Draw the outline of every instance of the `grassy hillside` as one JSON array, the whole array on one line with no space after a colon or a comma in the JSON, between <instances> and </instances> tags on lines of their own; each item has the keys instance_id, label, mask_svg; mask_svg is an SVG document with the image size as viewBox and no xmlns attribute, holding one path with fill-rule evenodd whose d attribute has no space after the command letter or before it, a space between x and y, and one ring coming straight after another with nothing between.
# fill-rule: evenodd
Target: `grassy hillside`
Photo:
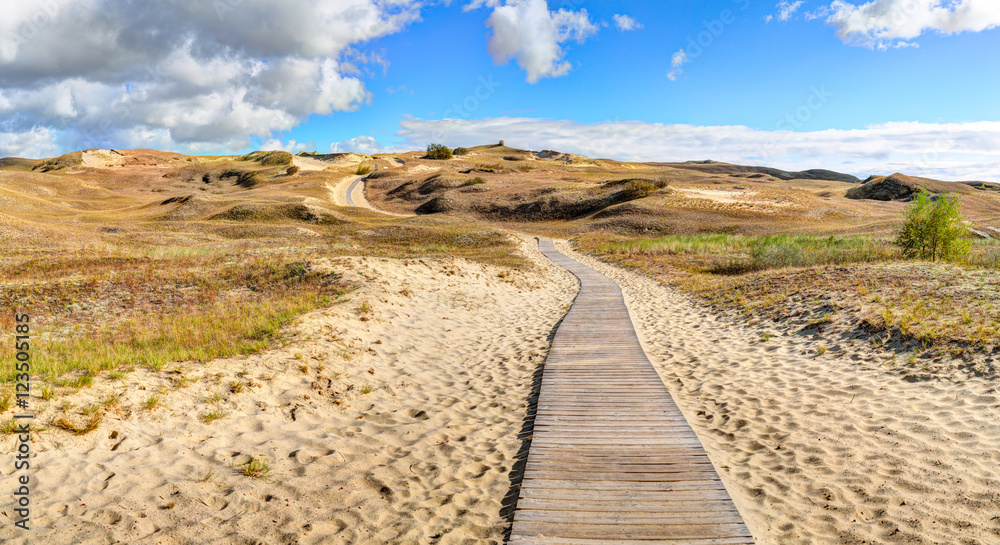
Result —
<instances>
[{"instance_id":1,"label":"grassy hillside","mask_svg":"<svg viewBox=\"0 0 1000 545\"><path fill-rule=\"evenodd\" d=\"M97 374L264 349L281 340L280 330L298 315L336 300L351 291L326 260L341 255L401 257L460 257L508 267L526 266L504 229L573 238L581 249L623 266L636 268L714 304L750 316L890 344L900 350L981 350L1000 334L1000 311L992 306L1000 286L989 276L1000 267L1000 246L980 240L967 262L948 266L906 262L890 242L907 206L906 191L919 188L960 193L970 226L985 234L1000 225L1000 186L975 182L948 183L896 174L864 180L826 170L795 172L701 161L688 163L625 163L551 151L534 152L502 146L482 146L460 150L450 160L430 160L420 152L393 155L253 153L245 156L192 157L149 150L87 150L52 159L3 159L0 167L0 303L33 314L43 336L36 368L66 387ZM376 207L417 216L394 217L333 205L335 185L378 162L367 184L367 197ZM10 314L0 317L0 328L11 328ZM888 188L895 199L874 200Z\"/></svg>"},{"instance_id":2,"label":"grassy hillside","mask_svg":"<svg viewBox=\"0 0 1000 545\"><path fill-rule=\"evenodd\" d=\"M428 160L419 151L397 157L405 163L376 173L369 184L368 198L377 206L397 212L459 216L495 222L515 228L566 236L594 231L630 236L717 234L852 234L887 233L893 230L907 204L900 199L887 201L848 198L848 192L856 192L863 182L852 176L818 169L801 172L700 161L688 163L630 163L592 159L553 151L533 152L501 146L472 147L450 160ZM965 214L980 226L1000 225L1000 196L993 184L940 182L908 177L915 187L925 187L936 193L947 189L963 195Z\"/></svg>"}]
</instances>

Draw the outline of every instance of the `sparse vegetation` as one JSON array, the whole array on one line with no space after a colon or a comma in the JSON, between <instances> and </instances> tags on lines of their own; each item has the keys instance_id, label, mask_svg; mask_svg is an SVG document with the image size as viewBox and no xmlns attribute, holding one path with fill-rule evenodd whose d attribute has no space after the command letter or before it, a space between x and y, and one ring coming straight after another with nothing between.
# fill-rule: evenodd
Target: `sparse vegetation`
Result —
<instances>
[{"instance_id":1,"label":"sparse vegetation","mask_svg":"<svg viewBox=\"0 0 1000 545\"><path fill-rule=\"evenodd\" d=\"M290 165L293 160L293 154L282 151L258 151L240 158L243 161L257 162L264 166L279 166Z\"/></svg>"},{"instance_id":2,"label":"sparse vegetation","mask_svg":"<svg viewBox=\"0 0 1000 545\"><path fill-rule=\"evenodd\" d=\"M458 147L453 150L453 155L456 156L463 156L468 154L469 150L466 148L462 147Z\"/></svg>"},{"instance_id":3,"label":"sparse vegetation","mask_svg":"<svg viewBox=\"0 0 1000 545\"><path fill-rule=\"evenodd\" d=\"M202 415L201 419L204 423L208 424L220 419L225 418L228 414L227 412L221 409L216 409Z\"/></svg>"},{"instance_id":4,"label":"sparse vegetation","mask_svg":"<svg viewBox=\"0 0 1000 545\"><path fill-rule=\"evenodd\" d=\"M143 402L142 406L142 410L148 412L152 412L161 406L161 400L159 396L155 395L151 395Z\"/></svg>"},{"instance_id":5,"label":"sparse vegetation","mask_svg":"<svg viewBox=\"0 0 1000 545\"><path fill-rule=\"evenodd\" d=\"M998 267L998 241L975 241L967 258L956 264L910 262L890 237L857 236L833 237L798 235L753 236L713 234L639 239L616 238L602 235L578 239L583 249L594 253L613 263L640 270L694 294L712 305L737 311L746 316L786 324L797 329L827 330L848 336L860 332L933 347L985 346L1000 333L1000 309L989 302L1000 296L1000 285L990 279Z\"/></svg>"},{"instance_id":6,"label":"sparse vegetation","mask_svg":"<svg viewBox=\"0 0 1000 545\"><path fill-rule=\"evenodd\" d=\"M252 457L241 464L234 466L239 472L248 477L256 479L267 479L273 470L273 467L267 459L263 457Z\"/></svg>"},{"instance_id":7,"label":"sparse vegetation","mask_svg":"<svg viewBox=\"0 0 1000 545\"><path fill-rule=\"evenodd\" d=\"M359 164L355 172L355 174L359 176L364 175L370 174L373 169L373 165L367 162Z\"/></svg>"},{"instance_id":8,"label":"sparse vegetation","mask_svg":"<svg viewBox=\"0 0 1000 545\"><path fill-rule=\"evenodd\" d=\"M485 184L486 182L484 178L480 177L475 177L462 183L460 187L466 187Z\"/></svg>"},{"instance_id":9,"label":"sparse vegetation","mask_svg":"<svg viewBox=\"0 0 1000 545\"><path fill-rule=\"evenodd\" d=\"M287 261L279 256L218 254L167 259L131 258L80 258L34 264L48 280L45 292L35 297L36 285L16 284L0 293L6 304L31 299L40 310L67 317L58 321L63 329L53 331L51 340L40 346L33 363L39 374L53 378L75 371L85 370L66 385L85 388L93 383L93 375L105 370L118 370L143 365L156 370L173 361L204 361L221 356L257 352L273 345L281 329L297 315L329 303L346 291L335 275L311 270L300 261ZM73 302L86 302L104 317L98 321L86 313L64 314L63 308ZM235 300L229 295L234 288L246 290L245 295ZM12 380L12 370L4 370L0 378ZM18 272L7 270L7 276L17 278ZM157 304L165 298L171 301L170 305ZM88 334L71 334L82 329ZM82 274L83 281L71 279Z\"/></svg>"},{"instance_id":10,"label":"sparse vegetation","mask_svg":"<svg viewBox=\"0 0 1000 545\"><path fill-rule=\"evenodd\" d=\"M778 235L754 237L741 235L708 234L706 235L672 236L649 239L629 239L597 244L595 249L599 254L660 256L673 266L695 273L739 274L771 269L893 261L901 256L889 241L867 236L827 237L804 235Z\"/></svg>"},{"instance_id":11,"label":"sparse vegetation","mask_svg":"<svg viewBox=\"0 0 1000 545\"><path fill-rule=\"evenodd\" d=\"M103 418L98 407L92 406L81 411L86 418L83 423L78 423L64 412L52 422L53 427L67 431L76 435L84 435L96 430L102 422Z\"/></svg>"}]
</instances>

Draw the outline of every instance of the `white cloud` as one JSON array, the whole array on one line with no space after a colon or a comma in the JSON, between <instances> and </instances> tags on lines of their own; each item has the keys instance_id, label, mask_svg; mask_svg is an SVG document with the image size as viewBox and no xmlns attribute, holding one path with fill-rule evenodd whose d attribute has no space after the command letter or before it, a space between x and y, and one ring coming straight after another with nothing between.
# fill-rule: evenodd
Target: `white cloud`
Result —
<instances>
[{"instance_id":1,"label":"white cloud","mask_svg":"<svg viewBox=\"0 0 1000 545\"><path fill-rule=\"evenodd\" d=\"M381 145L374 137L362 135L345 141L332 143L329 148L331 153L345 153L350 152L361 153L369 155L388 153L401 153L412 150L405 148L386 146Z\"/></svg>"},{"instance_id":2,"label":"white cloud","mask_svg":"<svg viewBox=\"0 0 1000 545\"><path fill-rule=\"evenodd\" d=\"M37 0L4 3L4 17L0 19L0 119L5 119L4 134L30 134L38 126L57 138L63 150L102 146L155 146L190 152L239 149L248 146L252 139L291 129L308 116L353 110L368 103L371 96L358 76L361 62L381 63L379 58L357 50L367 41L398 31L419 18L420 0L286 0L278 10L268 0L179 0L145 3L139 8L130 0ZM8 152L22 151L6 145Z\"/></svg>"},{"instance_id":3,"label":"white cloud","mask_svg":"<svg viewBox=\"0 0 1000 545\"><path fill-rule=\"evenodd\" d=\"M263 141L258 149L269 151L284 151L292 153L296 153L304 151L309 151L315 149L315 142L299 142L294 139L285 142L277 138L274 138Z\"/></svg>"},{"instance_id":4,"label":"white cloud","mask_svg":"<svg viewBox=\"0 0 1000 545\"><path fill-rule=\"evenodd\" d=\"M682 73L683 71L681 67L691 59L683 48L672 55L671 62L672 69L668 72L667 77L672 81L676 81Z\"/></svg>"},{"instance_id":5,"label":"white cloud","mask_svg":"<svg viewBox=\"0 0 1000 545\"><path fill-rule=\"evenodd\" d=\"M616 14L612 16L615 24L620 31L628 31L637 30L643 28L643 25L639 23L634 19L627 15L622 15Z\"/></svg>"},{"instance_id":6,"label":"white cloud","mask_svg":"<svg viewBox=\"0 0 1000 545\"><path fill-rule=\"evenodd\" d=\"M488 45L488 50L496 63L502 64L514 59L521 68L527 72L527 81L534 84L543 78L565 76L572 68L571 63L563 60L565 55L564 44L571 40L581 42L598 31L598 27L591 20L585 8L578 11L562 9L550 11L546 0L508 0L504 6L496 6L486 24L493 30ZM495 5L494 1L475 5Z\"/></svg>"},{"instance_id":7,"label":"white cloud","mask_svg":"<svg viewBox=\"0 0 1000 545\"><path fill-rule=\"evenodd\" d=\"M474 0L462 8L466 12L485 7L489 7L494 8L502 4L502 0Z\"/></svg>"},{"instance_id":8,"label":"white cloud","mask_svg":"<svg viewBox=\"0 0 1000 545\"><path fill-rule=\"evenodd\" d=\"M804 1L800 0L794 2L790 2L786 0L782 0L776 7L778 8L777 19L781 21L788 21L795 12L803 5Z\"/></svg>"},{"instance_id":9,"label":"white cloud","mask_svg":"<svg viewBox=\"0 0 1000 545\"><path fill-rule=\"evenodd\" d=\"M912 46L910 41L929 31L936 31L943 34L953 34L963 32L978 32L1000 26L1000 3L995 0L875 0L859 5L840 0L836 1L816 12L812 17L825 17L827 23L836 28L838 36L846 43L871 48L885 49Z\"/></svg>"},{"instance_id":10,"label":"white cloud","mask_svg":"<svg viewBox=\"0 0 1000 545\"><path fill-rule=\"evenodd\" d=\"M702 126L657 124L633 121L584 124L572 122L507 117L478 120L402 120L399 136L415 149L421 149L431 142L446 142L450 145L472 146L504 139L508 145L530 149L554 149L593 157L637 161L678 161L710 159L733 163L761 165L794 170L825 168L850 173L860 177L901 171L910 174L948 180L1000 181L1000 163L995 152L1000 146L1000 122L932 124L910 122L875 125L862 129L807 132L758 130L742 126Z\"/></svg>"},{"instance_id":11,"label":"white cloud","mask_svg":"<svg viewBox=\"0 0 1000 545\"><path fill-rule=\"evenodd\" d=\"M24 158L31 158L35 159L59 156L58 147L55 142L57 136L49 129L36 127L29 130L20 132L5 132L0 129L0 157L16 156Z\"/></svg>"}]
</instances>

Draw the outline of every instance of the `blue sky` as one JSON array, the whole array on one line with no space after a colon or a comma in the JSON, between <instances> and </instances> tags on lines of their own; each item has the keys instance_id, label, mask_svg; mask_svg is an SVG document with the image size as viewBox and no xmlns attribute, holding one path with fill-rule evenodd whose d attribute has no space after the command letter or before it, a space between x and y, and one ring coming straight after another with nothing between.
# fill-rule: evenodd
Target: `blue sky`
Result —
<instances>
[{"instance_id":1,"label":"blue sky","mask_svg":"<svg viewBox=\"0 0 1000 545\"><path fill-rule=\"evenodd\" d=\"M51 155L84 147L152 147L192 153L233 153L256 149L387 152L421 148L432 142L469 146L504 138L509 145L535 149L547 148L626 160L712 159L793 168L832 168L860 175L898 170L947 179L999 179L1000 103L995 97L1000 84L1000 6L990 0L752 1L746 0L701 1L471 0L437 3L412 0L290 0L279 14L264 0L177 1L168 6L126 7L127 0L28 2L0 22L0 155Z\"/></svg>"},{"instance_id":2,"label":"blue sky","mask_svg":"<svg viewBox=\"0 0 1000 545\"><path fill-rule=\"evenodd\" d=\"M947 122L1000 121L1000 102L995 97L1000 85L1000 55L984 54L1000 51L1000 30L943 37L933 34L920 38L920 47L883 51L845 45L823 21L793 20L764 22L776 9L771 3L741 9L743 2L676 1L672 2L580 2L595 21L612 22L613 14L626 12L644 27L627 33L606 27L582 44L568 43L566 58L574 67L568 75L527 84L524 71L513 62L497 67L486 50L487 36L483 10L464 12L452 6L425 10L422 23L369 45L384 49L391 64L387 74L371 80L372 105L357 112L313 120L293 134L299 140L343 140L365 134L391 140L371 130L395 132L399 120L406 115L424 119L438 119L476 90L479 76L490 77L503 85L471 115L478 118L511 115L570 120L586 123L621 120L702 125L743 125L768 131L809 98L813 87L822 87L834 96L795 130L852 129L893 121ZM675 82L668 79L672 56L711 28L721 29L689 63ZM731 10L733 23L721 24L723 10ZM404 86L414 94L391 94L389 90ZM439 52L452 62L428 62Z\"/></svg>"}]
</instances>

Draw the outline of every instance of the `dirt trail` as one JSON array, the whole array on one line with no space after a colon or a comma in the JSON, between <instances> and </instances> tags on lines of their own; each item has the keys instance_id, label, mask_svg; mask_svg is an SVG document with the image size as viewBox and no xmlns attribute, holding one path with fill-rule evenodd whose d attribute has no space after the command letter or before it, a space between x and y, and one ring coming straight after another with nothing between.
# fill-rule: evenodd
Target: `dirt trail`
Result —
<instances>
[{"instance_id":1,"label":"dirt trail","mask_svg":"<svg viewBox=\"0 0 1000 545\"><path fill-rule=\"evenodd\" d=\"M327 187L332 195L332 199L337 206L366 208L387 215L401 217L412 217L412 214L399 214L375 208L367 199L364 194L365 184L368 175L345 177L335 185L327 183Z\"/></svg>"}]
</instances>

